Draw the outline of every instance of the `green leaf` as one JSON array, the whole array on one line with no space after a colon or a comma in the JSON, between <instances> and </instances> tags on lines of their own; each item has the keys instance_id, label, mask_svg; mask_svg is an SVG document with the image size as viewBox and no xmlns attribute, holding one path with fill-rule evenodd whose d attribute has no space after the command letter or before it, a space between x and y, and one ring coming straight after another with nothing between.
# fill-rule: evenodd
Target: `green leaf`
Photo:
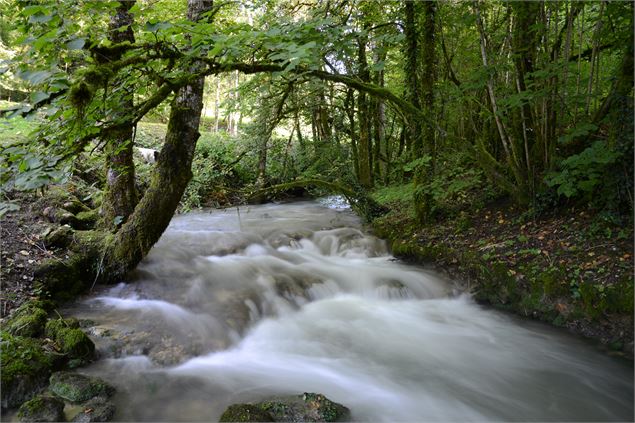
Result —
<instances>
[{"instance_id":1,"label":"green leaf","mask_svg":"<svg viewBox=\"0 0 635 423\"><path fill-rule=\"evenodd\" d=\"M66 47L70 50L79 50L83 48L85 44L86 40L85 38L77 38L66 43Z\"/></svg>"},{"instance_id":2,"label":"green leaf","mask_svg":"<svg viewBox=\"0 0 635 423\"><path fill-rule=\"evenodd\" d=\"M53 17L52 15L46 14L38 13L29 17L29 22L32 23L45 23L50 21Z\"/></svg>"},{"instance_id":3,"label":"green leaf","mask_svg":"<svg viewBox=\"0 0 635 423\"><path fill-rule=\"evenodd\" d=\"M23 71L25 72L20 72L18 76L24 80L31 83L35 85L40 84L52 75L52 73L48 71Z\"/></svg>"},{"instance_id":4,"label":"green leaf","mask_svg":"<svg viewBox=\"0 0 635 423\"><path fill-rule=\"evenodd\" d=\"M38 13L47 12L47 10L45 7L37 5L33 5L31 6L27 6L22 9L21 13L24 17L28 17Z\"/></svg>"},{"instance_id":5,"label":"green leaf","mask_svg":"<svg viewBox=\"0 0 635 423\"><path fill-rule=\"evenodd\" d=\"M49 98L50 98L50 94L45 92L39 91L35 92L30 94L31 103L35 105Z\"/></svg>"},{"instance_id":6,"label":"green leaf","mask_svg":"<svg viewBox=\"0 0 635 423\"><path fill-rule=\"evenodd\" d=\"M10 212L19 210L21 207L17 204L9 202L0 202L0 217L2 217L6 214Z\"/></svg>"},{"instance_id":7,"label":"green leaf","mask_svg":"<svg viewBox=\"0 0 635 423\"><path fill-rule=\"evenodd\" d=\"M158 21L159 22L150 23L152 22L147 22L145 26L145 29L150 32L156 32L160 30L164 30L172 27L173 26L171 23Z\"/></svg>"}]
</instances>

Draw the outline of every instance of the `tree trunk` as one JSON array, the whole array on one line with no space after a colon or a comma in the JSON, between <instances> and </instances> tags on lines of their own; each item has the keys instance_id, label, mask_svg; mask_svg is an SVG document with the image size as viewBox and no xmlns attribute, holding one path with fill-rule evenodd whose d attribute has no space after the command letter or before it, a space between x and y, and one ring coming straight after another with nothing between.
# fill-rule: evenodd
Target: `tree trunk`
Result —
<instances>
[{"instance_id":1,"label":"tree trunk","mask_svg":"<svg viewBox=\"0 0 635 423\"><path fill-rule=\"evenodd\" d=\"M203 103L204 78L200 78L191 84L179 89L171 105L170 117L164 144L162 148L151 179L150 186L130 217L109 243L97 273L101 282L117 282L136 266L158 240L167 227L192 176L191 166L197 140L200 135L198 130ZM188 18L193 21L198 21L201 15L212 8L212 0L188 0ZM194 73L198 66L194 65Z\"/></svg>"},{"instance_id":2,"label":"tree trunk","mask_svg":"<svg viewBox=\"0 0 635 423\"><path fill-rule=\"evenodd\" d=\"M373 151L376 177L380 179L385 183L387 178L387 151L385 131L386 122L385 107L385 101L380 98L375 98L373 102L373 130L374 146ZM386 50L377 46L374 53L374 62L378 64L386 61ZM373 80L375 84L380 87L384 88L384 69L376 70Z\"/></svg>"},{"instance_id":3,"label":"tree trunk","mask_svg":"<svg viewBox=\"0 0 635 423\"><path fill-rule=\"evenodd\" d=\"M355 127L355 101L354 90L348 88L347 93L344 105L349 121L351 145L351 153L353 164L355 177L359 180L359 163L358 156L357 139L357 135Z\"/></svg>"},{"instance_id":4,"label":"tree trunk","mask_svg":"<svg viewBox=\"0 0 635 423\"><path fill-rule=\"evenodd\" d=\"M137 192L135 186L135 172L133 160L133 124L122 126L106 140L106 182L102 207L102 226L108 229L115 229L125 222L133 212L138 200ZM111 19L109 26L109 40L115 44L126 42L135 43L134 34L132 30L133 16L129 12L130 8L134 5L134 1L120 3ZM118 100L118 107L113 112L112 119L115 120L133 112L133 88L129 86L124 86L119 89ZM122 53L118 52L107 59L113 61L121 59ZM112 85L117 86L123 83L120 79L116 79Z\"/></svg>"},{"instance_id":5,"label":"tree trunk","mask_svg":"<svg viewBox=\"0 0 635 423\"><path fill-rule=\"evenodd\" d=\"M419 33L417 27L418 3L407 1L405 4L405 26L404 30L405 36L405 53L406 57L405 66L406 88L406 98L415 108L420 109L420 94L418 72L418 57ZM421 124L419 120L412 117L407 121L408 129L408 138L406 142L406 146L411 147L410 156L413 160L423 155L423 141L422 137Z\"/></svg>"},{"instance_id":6,"label":"tree trunk","mask_svg":"<svg viewBox=\"0 0 635 423\"><path fill-rule=\"evenodd\" d=\"M490 76L487 81L487 91L492 109L493 115L504 152L506 161L509 169L514 176L515 184L508 183L503 186L511 188L510 194L514 197L517 202L522 205L527 205L529 200L526 194L526 181L522 174L515 145L512 140L508 137L508 132L500 116L494 89L493 77ZM483 66L488 68L487 46L484 27L480 12L480 8L478 0L474 1L474 9L476 16L476 21L480 39L480 48ZM487 157L484 153L481 157ZM487 168L483 169L487 172ZM481 163L482 167L485 164ZM486 166L490 168L493 166Z\"/></svg>"},{"instance_id":7,"label":"tree trunk","mask_svg":"<svg viewBox=\"0 0 635 423\"><path fill-rule=\"evenodd\" d=\"M369 105L369 99L365 93L359 91L358 100L358 119L360 128L359 133L358 151L359 171L358 178L361 185L368 188L372 186L372 176L370 132ZM366 39L358 38L358 55L359 75L361 80L366 82L370 79L366 55Z\"/></svg>"},{"instance_id":8,"label":"tree trunk","mask_svg":"<svg viewBox=\"0 0 635 423\"><path fill-rule=\"evenodd\" d=\"M417 219L422 223L426 223L430 218L434 207L432 194L424 187L425 183L431 182L434 177L434 172L436 155L435 126L431 123L436 122L434 98L434 87L436 79L436 2L428 1L423 4L424 12L422 52L423 63L422 76L422 87L423 111L430 119L423 128L421 139L421 145L416 149L418 154L415 158L421 158L427 153L431 159L428 165L416 166L414 176L415 193L414 198Z\"/></svg>"},{"instance_id":9,"label":"tree trunk","mask_svg":"<svg viewBox=\"0 0 635 423\"><path fill-rule=\"evenodd\" d=\"M214 132L218 133L219 129L219 120L220 118L219 114L220 100L221 82L221 78L220 76L216 76L216 87L214 107Z\"/></svg>"}]
</instances>

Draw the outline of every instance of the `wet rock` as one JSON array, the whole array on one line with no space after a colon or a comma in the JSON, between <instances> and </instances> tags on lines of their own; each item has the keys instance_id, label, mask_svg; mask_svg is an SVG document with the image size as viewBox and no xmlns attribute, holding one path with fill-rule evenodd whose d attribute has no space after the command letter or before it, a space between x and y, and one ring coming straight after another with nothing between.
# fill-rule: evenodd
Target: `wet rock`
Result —
<instances>
[{"instance_id":1,"label":"wet rock","mask_svg":"<svg viewBox=\"0 0 635 423\"><path fill-rule=\"evenodd\" d=\"M116 410L115 406L104 397L99 396L92 399L83 404L83 410L72 418L71 422L80 422L84 423L97 422L104 422L111 421L114 416Z\"/></svg>"},{"instance_id":2,"label":"wet rock","mask_svg":"<svg viewBox=\"0 0 635 423\"><path fill-rule=\"evenodd\" d=\"M64 421L64 401L59 398L52 396L48 396L40 395L24 403L20 408L18 412L18 419L22 422L57 422Z\"/></svg>"},{"instance_id":3,"label":"wet rock","mask_svg":"<svg viewBox=\"0 0 635 423\"><path fill-rule=\"evenodd\" d=\"M94 357L95 350L95 346L93 342L79 327L79 322L75 319L52 319L47 322L45 329L46 336L54 340L59 346L62 353L66 355L70 359L79 359L87 361Z\"/></svg>"},{"instance_id":4,"label":"wet rock","mask_svg":"<svg viewBox=\"0 0 635 423\"><path fill-rule=\"evenodd\" d=\"M30 338L25 338L17 336L13 336L6 332L2 331L0 340L1 352L0 360L2 367L0 374L1 384L1 403L3 408L13 408L30 399L45 387L56 361L53 356L45 351L38 340Z\"/></svg>"},{"instance_id":5,"label":"wet rock","mask_svg":"<svg viewBox=\"0 0 635 423\"><path fill-rule=\"evenodd\" d=\"M269 421L282 422L334 422L350 420L350 410L343 405L331 401L322 394L310 393L305 393L301 395L278 397L255 404L233 404L223 414L220 419L221 422L237 421L244 422Z\"/></svg>"},{"instance_id":6,"label":"wet rock","mask_svg":"<svg viewBox=\"0 0 635 423\"><path fill-rule=\"evenodd\" d=\"M49 248L54 247L62 248L66 247L72 243L73 239L73 229L65 225L55 228L48 227L46 231L41 234L41 237L43 241L45 246Z\"/></svg>"},{"instance_id":7,"label":"wet rock","mask_svg":"<svg viewBox=\"0 0 635 423\"><path fill-rule=\"evenodd\" d=\"M114 394L116 389L100 378L92 377L76 373L66 372L56 372L51 376L49 390L55 394L69 401L77 403L87 401L98 396L108 398Z\"/></svg>"},{"instance_id":8,"label":"wet rock","mask_svg":"<svg viewBox=\"0 0 635 423\"><path fill-rule=\"evenodd\" d=\"M5 326L6 330L11 334L16 336L31 337L37 337L43 333L47 318L47 313L45 310L38 306L37 302L27 302L18 308L7 322Z\"/></svg>"},{"instance_id":9,"label":"wet rock","mask_svg":"<svg viewBox=\"0 0 635 423\"><path fill-rule=\"evenodd\" d=\"M220 417L219 422L273 422L275 421L271 415L266 411L259 407L259 405L243 404L233 404L226 409Z\"/></svg>"}]
</instances>

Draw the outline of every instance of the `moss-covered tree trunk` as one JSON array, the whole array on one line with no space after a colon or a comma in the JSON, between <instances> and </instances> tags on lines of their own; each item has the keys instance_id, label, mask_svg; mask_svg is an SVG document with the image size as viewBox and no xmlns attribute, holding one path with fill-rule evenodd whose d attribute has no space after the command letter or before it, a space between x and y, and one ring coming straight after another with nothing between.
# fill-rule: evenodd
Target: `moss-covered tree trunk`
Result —
<instances>
[{"instance_id":1,"label":"moss-covered tree trunk","mask_svg":"<svg viewBox=\"0 0 635 423\"><path fill-rule=\"evenodd\" d=\"M404 10L405 18L404 32L405 34L405 53L406 59L404 63L404 67L406 83L406 100L410 103L417 109L421 108L420 104L419 65L419 34L417 22L418 18L418 12L420 5L416 2L412 2L406 1ZM411 158L415 159L419 157L423 154L423 143L421 127L421 122L413 116L409 116L407 124L408 129L406 145L412 150L409 153Z\"/></svg>"},{"instance_id":2,"label":"moss-covered tree trunk","mask_svg":"<svg viewBox=\"0 0 635 423\"><path fill-rule=\"evenodd\" d=\"M436 119L434 95L436 76L436 2L430 1L423 4L423 41L421 50L423 60L421 86L423 111L429 118L417 139L421 140L415 151L417 155L415 158L421 158L427 155L430 159L429 163L416 166L414 178L415 191L414 198L416 217L422 224L428 221L434 207L432 195L424 186L434 178L434 173L436 154L436 143L435 136L436 132L434 123Z\"/></svg>"},{"instance_id":3,"label":"moss-covered tree trunk","mask_svg":"<svg viewBox=\"0 0 635 423\"><path fill-rule=\"evenodd\" d=\"M99 280L103 282L115 282L121 279L140 262L158 240L167 227L192 176L191 166L199 131L200 116L203 106L203 98L204 78L200 78L194 82L180 89L172 102L166 137L153 173L149 188L127 221L108 243L99 271ZM206 11L211 10L213 2L209 0L188 0L188 18L196 22Z\"/></svg>"},{"instance_id":4,"label":"moss-covered tree trunk","mask_svg":"<svg viewBox=\"0 0 635 423\"><path fill-rule=\"evenodd\" d=\"M360 91L358 95L358 119L360 128L359 131L358 152L357 153L359 170L358 177L359 182L362 186L367 188L372 186L371 141L369 100L365 92ZM368 68L366 53L366 38L358 37L358 57L359 77L363 82L368 82L370 78L370 74Z\"/></svg>"},{"instance_id":5,"label":"moss-covered tree trunk","mask_svg":"<svg viewBox=\"0 0 635 423\"><path fill-rule=\"evenodd\" d=\"M106 144L106 183L102 208L102 222L104 227L108 229L113 228L126 221L133 212L138 200L137 192L135 186L135 172L133 160L133 124L122 126L110 134ZM126 42L135 43L135 38L131 26L133 22L133 15L128 11L136 2L130 1L120 3L110 21L108 38L112 43L117 44ZM133 88L124 82L124 78L118 78L112 83L117 105L113 109L113 119L122 118L133 111ZM121 59L122 53L119 49L105 60L114 61Z\"/></svg>"}]
</instances>

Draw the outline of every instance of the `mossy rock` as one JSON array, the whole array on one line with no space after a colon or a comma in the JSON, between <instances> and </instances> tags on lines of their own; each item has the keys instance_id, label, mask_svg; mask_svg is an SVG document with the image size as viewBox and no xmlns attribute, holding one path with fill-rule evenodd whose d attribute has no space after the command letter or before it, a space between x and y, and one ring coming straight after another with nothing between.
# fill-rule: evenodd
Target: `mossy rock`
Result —
<instances>
[{"instance_id":1,"label":"mossy rock","mask_svg":"<svg viewBox=\"0 0 635 423\"><path fill-rule=\"evenodd\" d=\"M43 308L39 307L38 302L35 301L31 302L27 302L18 308L7 322L5 328L11 334L16 336L31 337L38 337L43 333L48 314Z\"/></svg>"},{"instance_id":2,"label":"mossy rock","mask_svg":"<svg viewBox=\"0 0 635 423\"><path fill-rule=\"evenodd\" d=\"M76 329L80 327L79 322L80 321L75 318L60 319L52 319L47 322L45 328L45 334L48 338L55 339L58 337L58 333L66 329Z\"/></svg>"},{"instance_id":3,"label":"mossy rock","mask_svg":"<svg viewBox=\"0 0 635 423\"><path fill-rule=\"evenodd\" d=\"M91 210L85 205L77 199L76 200L75 198L70 200L63 203L61 207L65 210L69 212L77 215L79 213L89 211Z\"/></svg>"},{"instance_id":4,"label":"mossy rock","mask_svg":"<svg viewBox=\"0 0 635 423\"><path fill-rule=\"evenodd\" d=\"M59 345L61 352L68 356L68 358L75 359L89 360L94 356L95 346L93 342L79 327L79 322L75 319L57 319L47 322L45 332L47 336L55 341Z\"/></svg>"},{"instance_id":5,"label":"mossy rock","mask_svg":"<svg viewBox=\"0 0 635 423\"><path fill-rule=\"evenodd\" d=\"M54 259L47 259L39 266L34 271L34 275L38 282L37 286L47 291L55 300L62 301L67 301L72 299L87 289L94 279L94 267L98 261L97 257L87 254L75 253L71 253L66 261L61 261Z\"/></svg>"},{"instance_id":6,"label":"mossy rock","mask_svg":"<svg viewBox=\"0 0 635 423\"><path fill-rule=\"evenodd\" d=\"M40 395L22 404L18 412L18 419L22 422L59 422L64 421L64 401L57 397Z\"/></svg>"},{"instance_id":7,"label":"mossy rock","mask_svg":"<svg viewBox=\"0 0 635 423\"><path fill-rule=\"evenodd\" d=\"M56 372L50 378L50 383L49 390L55 394L69 401L76 403L80 403L99 396L107 398L114 394L116 389L100 378L92 377L76 373L66 372Z\"/></svg>"},{"instance_id":8,"label":"mossy rock","mask_svg":"<svg viewBox=\"0 0 635 423\"><path fill-rule=\"evenodd\" d=\"M48 378L56 362L55 358L43 349L39 340L11 335L3 330L0 334L1 358L2 370L0 374L1 384L1 402L3 408L12 408L18 406L27 400L31 398L47 385Z\"/></svg>"},{"instance_id":9,"label":"mossy rock","mask_svg":"<svg viewBox=\"0 0 635 423\"><path fill-rule=\"evenodd\" d=\"M74 231L71 227L65 225L55 228L51 227L47 228L47 230L41 234L42 241L46 247L53 247L64 248L71 244L73 240L73 235Z\"/></svg>"},{"instance_id":10,"label":"mossy rock","mask_svg":"<svg viewBox=\"0 0 635 423\"><path fill-rule=\"evenodd\" d=\"M75 215L77 220L75 228L77 229L84 230L93 229L96 225L99 219L99 215L97 210L90 210L86 211L83 211Z\"/></svg>"},{"instance_id":11,"label":"mossy rock","mask_svg":"<svg viewBox=\"0 0 635 423\"><path fill-rule=\"evenodd\" d=\"M254 404L235 404L229 407L221 417L220 422L238 421L245 422L264 421L287 422L330 422L347 421L351 418L349 409L341 404L333 402L321 394L311 393L305 393L300 395L277 397L270 400Z\"/></svg>"},{"instance_id":12,"label":"mossy rock","mask_svg":"<svg viewBox=\"0 0 635 423\"><path fill-rule=\"evenodd\" d=\"M233 404L226 409L220 417L219 422L273 422L275 421L271 415L257 405L245 404Z\"/></svg>"},{"instance_id":13,"label":"mossy rock","mask_svg":"<svg viewBox=\"0 0 635 423\"><path fill-rule=\"evenodd\" d=\"M70 421L74 422L88 423L93 422L104 422L111 421L114 416L116 409L114 405L106 399L98 396L99 397L94 398L83 404L83 410L74 416Z\"/></svg>"}]
</instances>

